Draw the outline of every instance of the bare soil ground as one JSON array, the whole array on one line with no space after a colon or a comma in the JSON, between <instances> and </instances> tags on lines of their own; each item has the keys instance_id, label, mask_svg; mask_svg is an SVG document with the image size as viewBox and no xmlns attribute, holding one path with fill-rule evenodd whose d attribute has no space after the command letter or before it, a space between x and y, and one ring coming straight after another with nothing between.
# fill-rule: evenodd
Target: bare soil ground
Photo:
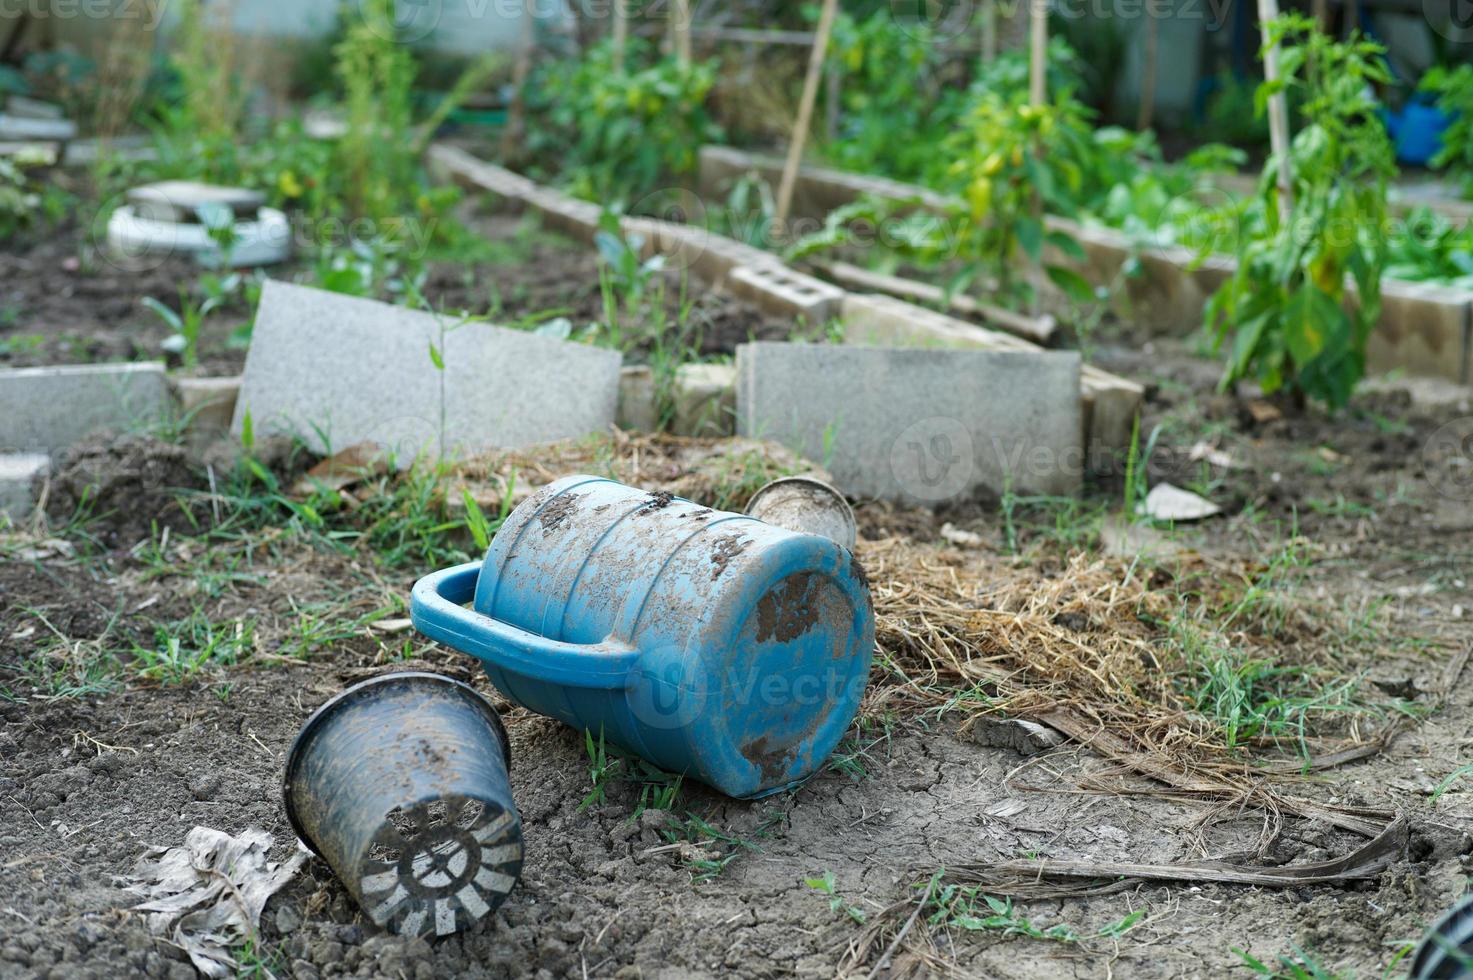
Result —
<instances>
[{"instance_id":1,"label":"bare soil ground","mask_svg":"<svg viewBox=\"0 0 1473 980\"><path fill-rule=\"evenodd\" d=\"M1317 802L1404 812L1412 828L1387 868L1364 880L1276 889L1192 882L1137 882L1095 897L1020 901L989 924L931 905L894 941L936 870L1025 858L1170 862L1217 856L1277 867L1341 856L1365 841L1325 822L1283 815L1281 833L1260 850L1266 815L1253 803L1175 793L1073 742L1031 759L972 734L967 710L945 710L945 677L914 698L914 655L898 639L921 628L905 586L943 573L982 611L1005 606L1001 594L1049 592L1079 560L1124 584L1153 560L1111 557L1108 511L1118 510L1119 478L1102 480L1082 510L1024 502L967 505L940 514L860 502L861 556L875 579L881 645L870 702L833 765L791 793L740 803L687 783L673 810L636 813L643 784L614 772L602 801L580 810L591 778L582 735L500 701L513 744L513 783L528 846L523 880L505 905L471 932L430 944L378 935L318 859L268 905L250 967L285 976L830 976L846 965L865 976L895 944L883 976L950 970L978 977L1216 976L1239 967L1241 948L1271 966L1297 950L1341 974L1376 976L1465 888L1471 871L1473 779L1438 785L1468 760L1473 742L1473 684L1448 672L1467 645L1473 506L1422 449L1436 429L1469 413L1466 405L1423 406L1396 392L1366 396L1348 416L1253 421L1243 404L1212 393L1213 368L1173 350L1102 353L1105 365L1154 382L1145 431L1166 423L1149 476L1198 486L1226 507L1225 517L1159 536L1208 582L1241 580L1292 539L1302 559L1282 585L1300 648L1270 651L1289 660L1361 652L1326 668L1361 681L1377 704L1401 697L1414 714L1378 752L1282 785ZM0 977L193 976L180 951L149 936L116 881L150 844L177 844L192 825L272 831L280 856L295 846L278 798L283 752L310 710L347 684L377 670L417 667L461 675L496 697L467 657L371 623L398 616L423 563L386 564L367 541L332 548L292 524L194 533L176 497L119 480L90 525L6 536L0 562ZM523 486L613 457L625 478L733 507L762 475L794 464L742 444L679 443L673 451L557 450L520 460ZM148 655L170 636L194 637L202 619L243 642L177 682ZM204 488L199 470L175 472L174 450L139 439L120 449L111 469L162 467L170 482ZM1058 607L1041 619L1091 637L1090 607ZM1335 731L1367 739L1395 715L1365 713ZM958 656L986 664L997 638L980 628ZM1348 649L1333 630L1341 623L1366 623L1376 642ZM59 475L58 496L100 476L93 463ZM1238 469L1190 458L1199 441L1230 454ZM857 918L883 929L856 965L845 952L865 936ZM214 521L208 498L188 507L204 528ZM957 527L981 535L981 545L951 543ZM284 480L305 461L271 460ZM1022 620L1021 645L1046 642ZM483 485L493 462L462 478Z\"/></svg>"},{"instance_id":2,"label":"bare soil ground","mask_svg":"<svg viewBox=\"0 0 1473 980\"><path fill-rule=\"evenodd\" d=\"M179 289L198 280L203 270L191 260L182 257L118 264L102 252L93 224L77 217L51 233L0 243L0 367L162 359L169 326L140 302L149 296L179 311ZM576 329L605 319L598 252L514 216L487 212L468 200L457 211L458 220L493 247L467 256L448 255L427 261L422 294L434 307L510 323L532 317L566 316ZM748 339L782 339L792 332L791 324L767 316L750 303L709 289L704 282L667 270L654 274L638 311L622 313L633 357L649 356L649 341L641 335L658 313L673 334L680 325L683 344L704 357L727 356ZM198 374L217 376L240 373L247 345L239 330L251 320L251 307L240 292L202 320ZM263 275L293 281L313 283L312 270L302 260L262 270Z\"/></svg>"}]
</instances>

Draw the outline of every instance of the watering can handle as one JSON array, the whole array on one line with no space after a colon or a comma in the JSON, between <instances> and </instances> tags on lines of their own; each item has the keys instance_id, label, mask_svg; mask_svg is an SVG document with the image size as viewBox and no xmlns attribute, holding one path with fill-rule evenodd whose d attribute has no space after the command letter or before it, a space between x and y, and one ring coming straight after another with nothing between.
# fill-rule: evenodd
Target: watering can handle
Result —
<instances>
[{"instance_id":1,"label":"watering can handle","mask_svg":"<svg viewBox=\"0 0 1473 980\"><path fill-rule=\"evenodd\" d=\"M411 614L414 625L421 633L511 673L573 687L593 689L624 689L640 653L635 648L611 638L599 644L578 644L548 639L465 607L475 593L483 562L471 562L434 573L419 580L412 589Z\"/></svg>"}]
</instances>

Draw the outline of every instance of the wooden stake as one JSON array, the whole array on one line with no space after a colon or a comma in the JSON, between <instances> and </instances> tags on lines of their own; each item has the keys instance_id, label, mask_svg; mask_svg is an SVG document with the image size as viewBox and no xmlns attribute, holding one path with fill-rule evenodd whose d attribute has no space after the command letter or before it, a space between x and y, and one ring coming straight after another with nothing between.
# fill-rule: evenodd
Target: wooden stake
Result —
<instances>
[{"instance_id":1,"label":"wooden stake","mask_svg":"<svg viewBox=\"0 0 1473 980\"><path fill-rule=\"evenodd\" d=\"M1158 19L1150 13L1148 8L1145 29L1145 45L1140 85L1140 98L1139 111L1136 124L1139 131L1148 130L1153 123L1158 60L1159 24Z\"/></svg>"},{"instance_id":2,"label":"wooden stake","mask_svg":"<svg viewBox=\"0 0 1473 980\"><path fill-rule=\"evenodd\" d=\"M1289 154L1289 129L1286 94L1280 91L1270 97L1268 105L1271 150L1277 159L1277 177L1279 212L1281 219L1288 220L1292 207L1292 175ZM1270 83L1280 79L1278 45L1269 46L1268 26L1279 14L1277 0L1257 0L1261 35L1264 47L1263 56L1265 81Z\"/></svg>"},{"instance_id":3,"label":"wooden stake","mask_svg":"<svg viewBox=\"0 0 1473 980\"><path fill-rule=\"evenodd\" d=\"M615 70L620 72L624 71L628 33L628 15L627 0L613 0L612 46L613 50L613 65Z\"/></svg>"},{"instance_id":4,"label":"wooden stake","mask_svg":"<svg viewBox=\"0 0 1473 980\"><path fill-rule=\"evenodd\" d=\"M837 8L837 0L824 0L808 66L798 114L780 184L773 225L775 234L784 235L797 177L810 127L829 39Z\"/></svg>"},{"instance_id":5,"label":"wooden stake","mask_svg":"<svg viewBox=\"0 0 1473 980\"><path fill-rule=\"evenodd\" d=\"M1029 0L1031 25L1030 87L1030 103L1036 106L1043 105L1047 99L1047 50L1048 34L1047 21L1048 5L1046 0Z\"/></svg>"}]
</instances>

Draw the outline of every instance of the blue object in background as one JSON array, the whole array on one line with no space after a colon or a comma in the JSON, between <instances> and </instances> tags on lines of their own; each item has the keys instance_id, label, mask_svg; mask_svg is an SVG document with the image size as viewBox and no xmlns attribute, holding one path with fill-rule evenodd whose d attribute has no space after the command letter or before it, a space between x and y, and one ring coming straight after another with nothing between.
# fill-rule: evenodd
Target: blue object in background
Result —
<instances>
[{"instance_id":1,"label":"blue object in background","mask_svg":"<svg viewBox=\"0 0 1473 980\"><path fill-rule=\"evenodd\" d=\"M1396 159L1403 164L1426 167L1442 148L1443 134L1452 122L1451 118L1421 96L1413 96L1399 112L1384 111L1383 118L1394 144Z\"/></svg>"},{"instance_id":2,"label":"blue object in background","mask_svg":"<svg viewBox=\"0 0 1473 980\"><path fill-rule=\"evenodd\" d=\"M426 576L412 590L412 617L421 633L480 659L493 684L511 700L741 799L794 786L819 768L849 727L866 686L874 645L874 620L867 580L849 551L824 537L788 531L751 518L590 476L574 476L550 484L517 507L500 529L483 560Z\"/></svg>"}]
</instances>

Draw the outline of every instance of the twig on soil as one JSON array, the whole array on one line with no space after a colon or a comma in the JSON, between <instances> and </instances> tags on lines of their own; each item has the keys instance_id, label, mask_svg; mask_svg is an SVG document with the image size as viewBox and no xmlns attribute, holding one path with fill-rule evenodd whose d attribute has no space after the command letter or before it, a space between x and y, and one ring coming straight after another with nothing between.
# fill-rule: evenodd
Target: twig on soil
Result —
<instances>
[{"instance_id":1,"label":"twig on soil","mask_svg":"<svg viewBox=\"0 0 1473 980\"><path fill-rule=\"evenodd\" d=\"M1316 884L1334 884L1371 877L1381 872L1406 848L1407 820L1399 815L1379 835L1347 855L1326 861L1266 868L1211 861L1170 864L1139 864L1124 862L1033 860L957 866L946 871L945 879L985 886L987 893L1035 899L1057 898L1097 893L1096 888L1105 887L1112 891L1139 884L1141 880L1204 882L1274 887L1293 887ZM1112 879L1085 885L1064 885L1050 879Z\"/></svg>"},{"instance_id":2,"label":"twig on soil","mask_svg":"<svg viewBox=\"0 0 1473 980\"><path fill-rule=\"evenodd\" d=\"M915 908L905 922L903 926L876 962L874 966L867 975L866 980L872 980L881 969L887 968L893 954L909 933L915 922L929 901L938 879L934 876L930 881L925 891L917 902Z\"/></svg>"}]
</instances>

